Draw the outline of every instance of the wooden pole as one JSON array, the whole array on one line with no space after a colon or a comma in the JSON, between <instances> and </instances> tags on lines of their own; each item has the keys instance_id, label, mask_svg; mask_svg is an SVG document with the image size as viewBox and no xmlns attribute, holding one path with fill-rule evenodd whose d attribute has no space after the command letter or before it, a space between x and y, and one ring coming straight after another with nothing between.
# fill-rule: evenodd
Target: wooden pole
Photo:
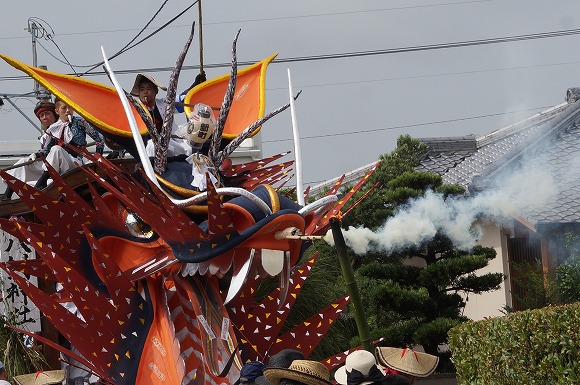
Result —
<instances>
[{"instance_id":1,"label":"wooden pole","mask_svg":"<svg viewBox=\"0 0 580 385\"><path fill-rule=\"evenodd\" d=\"M38 157L34 160L32 160L10 166L3 169L5 171L7 171L32 164L38 161L40 161L43 159L40 157ZM96 142L90 142L84 147L90 147L96 144Z\"/></svg>"},{"instance_id":2,"label":"wooden pole","mask_svg":"<svg viewBox=\"0 0 580 385\"><path fill-rule=\"evenodd\" d=\"M200 62L200 73L204 72L203 65L203 43L202 12L202 1L198 0L198 16L199 40Z\"/></svg>"}]
</instances>

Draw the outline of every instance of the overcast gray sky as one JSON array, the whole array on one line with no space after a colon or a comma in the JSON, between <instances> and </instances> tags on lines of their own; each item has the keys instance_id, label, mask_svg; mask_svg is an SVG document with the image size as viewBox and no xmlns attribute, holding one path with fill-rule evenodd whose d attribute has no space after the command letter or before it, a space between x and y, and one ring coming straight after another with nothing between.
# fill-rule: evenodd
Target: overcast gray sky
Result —
<instances>
[{"instance_id":1,"label":"overcast gray sky","mask_svg":"<svg viewBox=\"0 0 580 385\"><path fill-rule=\"evenodd\" d=\"M403 134L419 137L482 135L562 102L567 88L580 85L580 35L567 36L411 52L387 53L334 59L271 63L267 75L267 112L287 102L287 68L291 70L294 89L304 91L295 104L301 138L305 185L313 185L374 161L395 147L397 137ZM203 0L203 58L209 78L229 72L229 68L208 68L213 64L230 62L232 41L239 28L238 57L239 62L258 61L274 53L281 59L372 51L386 51L415 47L580 29L580 0L418 0L378 1L297 0L287 1L265 0L226 1L222 0ZM111 55L123 47L141 30L162 4L162 0L39 1L8 1L3 5L0 27L0 53L32 65L31 35L26 30L29 18L40 18L53 29L55 42L69 62L77 67L100 62L100 45ZM172 67L185 41L191 22L199 18L196 5L175 22L148 40L111 61L114 70ZM262 127L264 156L292 149L290 112L285 112ZM0 140L34 139L38 133L8 102L0 110ZM72 73L53 41L39 39L37 63L57 72ZM23 74L0 62L0 94L24 94L32 90L33 82L28 79L13 80ZM140 39L185 9L192 1L170 0ZM35 99L19 97L12 100L32 119ZM197 31L185 65L200 65ZM189 85L198 71L188 69L180 78L180 90ZM125 88L130 89L135 75L118 75ZM155 72L154 76L167 84L170 72ZM103 76L92 76L91 80L110 84ZM84 72L89 68L75 67L76 72Z\"/></svg>"}]
</instances>

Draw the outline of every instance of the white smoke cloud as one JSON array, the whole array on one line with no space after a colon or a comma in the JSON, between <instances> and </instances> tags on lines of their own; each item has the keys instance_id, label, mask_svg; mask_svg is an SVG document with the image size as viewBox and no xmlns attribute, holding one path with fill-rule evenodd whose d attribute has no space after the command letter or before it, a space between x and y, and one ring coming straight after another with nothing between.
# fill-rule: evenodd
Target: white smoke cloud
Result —
<instances>
[{"instance_id":1,"label":"white smoke cloud","mask_svg":"<svg viewBox=\"0 0 580 385\"><path fill-rule=\"evenodd\" d=\"M557 194L551 175L537 167L529 167L501 182L501 186L495 186L474 196L466 197L454 197L444 200L442 195L429 190L425 196L412 201L391 217L375 232L362 227L351 227L343 232L347 245L357 254L365 254L373 248L379 249L373 251L388 251L417 244L432 239L439 230L447 235L459 249L468 250L475 245L480 233L474 226L475 220L482 217L500 224L513 214L519 215L522 209L538 209ZM332 234L328 233L325 239L328 243L333 244Z\"/></svg>"}]
</instances>

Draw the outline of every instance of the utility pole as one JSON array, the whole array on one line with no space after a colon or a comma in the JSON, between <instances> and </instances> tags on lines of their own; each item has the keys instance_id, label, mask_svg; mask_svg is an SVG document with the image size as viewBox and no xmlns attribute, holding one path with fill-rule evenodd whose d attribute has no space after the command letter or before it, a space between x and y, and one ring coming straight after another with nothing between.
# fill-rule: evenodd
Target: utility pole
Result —
<instances>
[{"instance_id":1,"label":"utility pole","mask_svg":"<svg viewBox=\"0 0 580 385\"><path fill-rule=\"evenodd\" d=\"M38 25L34 20L28 19L28 25L27 30L32 36L32 58L33 66L46 70L48 68L44 65L38 66L37 61L37 57L36 42L38 37L44 35L46 31L43 27ZM46 100L50 99L50 93L42 86L36 81L34 83L34 92L36 99L41 100Z\"/></svg>"}]
</instances>

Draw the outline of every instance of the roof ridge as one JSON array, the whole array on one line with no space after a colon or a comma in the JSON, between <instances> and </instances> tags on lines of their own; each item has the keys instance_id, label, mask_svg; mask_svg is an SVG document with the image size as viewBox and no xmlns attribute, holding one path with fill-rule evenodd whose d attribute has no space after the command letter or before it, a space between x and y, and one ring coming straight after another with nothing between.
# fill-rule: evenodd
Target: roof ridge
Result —
<instances>
[{"instance_id":1,"label":"roof ridge","mask_svg":"<svg viewBox=\"0 0 580 385\"><path fill-rule=\"evenodd\" d=\"M491 132L476 139L478 148L500 140L506 137L514 134L527 128L531 122L536 121L540 123L552 117L560 112L570 106L570 104L566 102L562 103L539 112L529 117Z\"/></svg>"}]
</instances>

